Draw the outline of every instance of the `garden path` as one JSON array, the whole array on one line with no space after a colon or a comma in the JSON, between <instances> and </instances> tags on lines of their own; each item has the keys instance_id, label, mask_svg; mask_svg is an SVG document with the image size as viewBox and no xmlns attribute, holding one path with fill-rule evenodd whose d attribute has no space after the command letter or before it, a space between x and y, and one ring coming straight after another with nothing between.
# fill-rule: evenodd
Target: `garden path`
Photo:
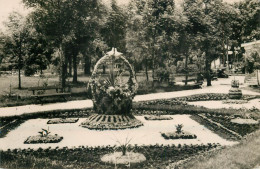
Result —
<instances>
[{"instance_id":1,"label":"garden path","mask_svg":"<svg viewBox=\"0 0 260 169\"><path fill-rule=\"evenodd\" d=\"M18 116L24 114L28 114L47 111L54 110L64 110L75 109L90 108L94 105L93 104L91 100L80 100L76 101L71 101L63 103L57 103L41 105L30 105L11 107L6 107L0 108L0 117L14 116ZM134 99L134 101L138 102L139 101L143 101L159 99L167 99L177 97L187 96L196 94L209 93L227 93L230 88L231 81L235 78L234 77L230 77L226 79L220 79L217 81L212 81L212 86L207 87L206 85L205 87L206 82L204 82L202 89L198 89L181 91L167 92L161 93L157 93L142 95L137 95ZM240 81L240 87L245 87L245 84L243 84L244 80L244 76L236 76L235 79ZM260 93L242 89L243 94L256 95L260 95Z\"/></svg>"}]
</instances>

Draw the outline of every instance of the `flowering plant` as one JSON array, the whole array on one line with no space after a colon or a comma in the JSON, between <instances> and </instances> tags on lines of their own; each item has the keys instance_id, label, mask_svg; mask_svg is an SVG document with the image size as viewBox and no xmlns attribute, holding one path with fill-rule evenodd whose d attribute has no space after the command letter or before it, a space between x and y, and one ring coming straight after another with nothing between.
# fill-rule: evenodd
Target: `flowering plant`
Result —
<instances>
[{"instance_id":1,"label":"flowering plant","mask_svg":"<svg viewBox=\"0 0 260 169\"><path fill-rule=\"evenodd\" d=\"M232 80L231 83L231 87L238 88L239 86L239 80Z\"/></svg>"},{"instance_id":2,"label":"flowering plant","mask_svg":"<svg viewBox=\"0 0 260 169\"><path fill-rule=\"evenodd\" d=\"M106 55L97 62L93 71L92 76L89 82L90 87L92 92L93 101L94 105L94 112L101 114L129 114L132 106L132 100L136 92L137 88L137 83L134 77L134 72L130 64L124 57L120 55L115 58L118 61L123 61L125 66L125 70L129 71L129 77L128 81L123 83L122 75L124 70L115 71L112 69L109 74L107 78L101 78L101 76L97 75L97 71L99 66L106 63L106 61L110 59L111 55Z\"/></svg>"}]
</instances>

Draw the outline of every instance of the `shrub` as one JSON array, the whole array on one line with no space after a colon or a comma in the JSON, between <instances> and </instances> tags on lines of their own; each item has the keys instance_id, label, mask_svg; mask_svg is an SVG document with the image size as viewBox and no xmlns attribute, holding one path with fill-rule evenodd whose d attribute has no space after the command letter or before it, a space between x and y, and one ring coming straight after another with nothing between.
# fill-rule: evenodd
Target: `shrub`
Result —
<instances>
[{"instance_id":1,"label":"shrub","mask_svg":"<svg viewBox=\"0 0 260 169\"><path fill-rule=\"evenodd\" d=\"M175 126L176 128L176 133L178 134L182 133L182 131L183 125L181 124L179 124Z\"/></svg>"}]
</instances>

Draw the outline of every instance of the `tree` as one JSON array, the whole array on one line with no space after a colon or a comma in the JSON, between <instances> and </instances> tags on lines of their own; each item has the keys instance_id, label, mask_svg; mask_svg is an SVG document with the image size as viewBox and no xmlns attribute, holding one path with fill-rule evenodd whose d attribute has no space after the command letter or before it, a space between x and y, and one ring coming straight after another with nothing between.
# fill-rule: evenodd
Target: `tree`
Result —
<instances>
[{"instance_id":1,"label":"tree","mask_svg":"<svg viewBox=\"0 0 260 169\"><path fill-rule=\"evenodd\" d=\"M58 51L55 53L59 55L60 69L59 68L60 76L60 80L62 87L65 87L66 78L67 74L67 65L69 58L65 56L67 44L73 44L71 50L73 50L72 54L74 71L73 80L75 82L77 82L77 56L79 53L80 45L83 44L82 40L85 37L80 35L86 35L85 30L85 23L87 23L90 13L98 9L99 4L100 4L98 0L59 0L55 1L49 0L22 0L27 6L35 8L35 9L32 13L34 25L37 31L38 32L44 34L44 35Z\"/></svg>"},{"instance_id":2,"label":"tree","mask_svg":"<svg viewBox=\"0 0 260 169\"><path fill-rule=\"evenodd\" d=\"M144 8L145 2L146 1L131 1L129 5L127 10L128 12L129 20L127 25L126 40L126 52L134 64L134 68L136 73L138 64L143 65L144 65L145 68L146 80L149 81L148 69L150 60L149 58L149 54L148 47L145 37L145 32L143 28L144 26L144 22L142 14ZM139 3L142 2L144 3Z\"/></svg>"},{"instance_id":3,"label":"tree","mask_svg":"<svg viewBox=\"0 0 260 169\"><path fill-rule=\"evenodd\" d=\"M126 13L123 8L120 8L117 4L115 0L112 0L111 5L111 9L108 14L107 20L103 27L101 31L101 34L104 39L104 40L109 47L111 48L113 47L118 48L118 51L123 52L125 52L126 51L125 46L125 41L127 21L128 19Z\"/></svg>"},{"instance_id":4,"label":"tree","mask_svg":"<svg viewBox=\"0 0 260 169\"><path fill-rule=\"evenodd\" d=\"M169 0L157 1L153 0L141 1L132 1L129 9L131 16L129 27L128 25L127 42L128 51L133 56L139 53L142 55L141 61L144 62L146 75L148 81L148 66L152 68L152 75L154 78L154 70L158 67L165 67L165 61L170 57L172 57L173 47L179 42L175 39L178 36L175 28L175 19L174 10L175 6L173 1ZM135 57L135 61L137 60Z\"/></svg>"},{"instance_id":5,"label":"tree","mask_svg":"<svg viewBox=\"0 0 260 169\"><path fill-rule=\"evenodd\" d=\"M4 35L1 31L0 29L0 66L4 57L4 46L5 36Z\"/></svg>"},{"instance_id":6,"label":"tree","mask_svg":"<svg viewBox=\"0 0 260 169\"><path fill-rule=\"evenodd\" d=\"M16 12L10 14L9 19L8 17L9 21L5 24L8 28L7 36L9 37L6 39L4 48L5 54L10 56L9 61L14 62L15 66L18 70L18 88L20 89L22 88L21 83L21 69L23 68L24 64L24 57L26 53L25 43L27 42L29 30L27 26L26 25L26 21L24 17L20 14Z\"/></svg>"},{"instance_id":7,"label":"tree","mask_svg":"<svg viewBox=\"0 0 260 169\"><path fill-rule=\"evenodd\" d=\"M258 0L247 0L243 1L239 1L241 2L235 4L234 7L239 10L240 14L241 32L241 38L242 42L247 42L252 41L255 39L259 40L260 38L260 21L259 23L260 11L259 7L260 5L260 1Z\"/></svg>"},{"instance_id":8,"label":"tree","mask_svg":"<svg viewBox=\"0 0 260 169\"><path fill-rule=\"evenodd\" d=\"M185 0L183 6L184 7L184 11L186 14L190 23L189 30L192 36L191 38L195 39L196 44L195 42L196 48L202 49L200 50L205 53L205 69L207 81L207 86L211 86L210 64L213 60L221 55L222 48L221 37L221 33L218 22L221 21L214 17L219 15L218 10L224 6L220 0L213 1L213 0L194 1L192 0Z\"/></svg>"},{"instance_id":9,"label":"tree","mask_svg":"<svg viewBox=\"0 0 260 169\"><path fill-rule=\"evenodd\" d=\"M25 60L24 58L25 65L24 70L25 68L25 75L29 75L28 76L32 75L38 71L40 71L41 75L43 72L41 72L47 68L47 67L51 62L51 56L54 50L52 46L43 34L39 33L31 26L30 29L28 37L27 42L25 45L27 50L26 53ZM26 23L29 24L31 23Z\"/></svg>"}]
</instances>

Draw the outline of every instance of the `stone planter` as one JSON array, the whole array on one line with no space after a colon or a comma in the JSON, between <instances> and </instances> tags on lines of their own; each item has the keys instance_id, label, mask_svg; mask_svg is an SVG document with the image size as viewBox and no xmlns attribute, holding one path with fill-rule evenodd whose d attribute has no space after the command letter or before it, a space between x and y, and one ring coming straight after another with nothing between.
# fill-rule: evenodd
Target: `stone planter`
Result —
<instances>
[{"instance_id":1,"label":"stone planter","mask_svg":"<svg viewBox=\"0 0 260 169\"><path fill-rule=\"evenodd\" d=\"M232 80L231 83L231 89L229 91L229 99L241 99L242 97L242 92L239 88L239 81L237 80Z\"/></svg>"}]
</instances>

